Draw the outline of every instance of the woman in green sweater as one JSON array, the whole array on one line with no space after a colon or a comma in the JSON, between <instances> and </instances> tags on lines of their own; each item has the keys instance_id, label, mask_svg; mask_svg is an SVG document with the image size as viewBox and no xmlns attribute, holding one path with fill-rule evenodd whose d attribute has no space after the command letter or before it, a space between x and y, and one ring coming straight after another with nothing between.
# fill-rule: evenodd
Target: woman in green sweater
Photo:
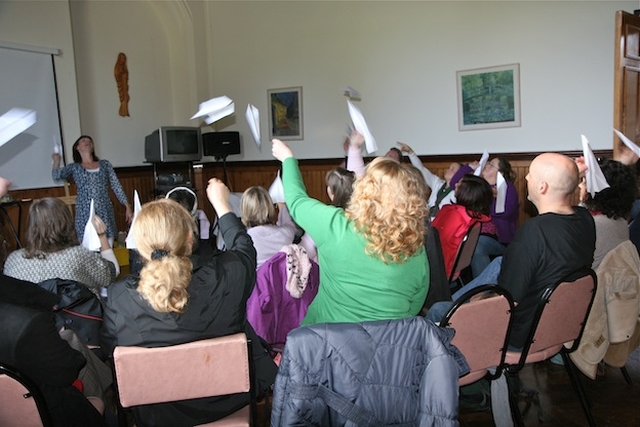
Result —
<instances>
[{"instance_id":1,"label":"woman in green sweater","mask_svg":"<svg viewBox=\"0 0 640 427\"><path fill-rule=\"evenodd\" d=\"M368 165L363 176L356 180L351 200L345 210L327 205L308 196L296 161L289 147L280 140L273 139L273 156L282 162L285 199L293 220L308 233L317 245L320 270L320 288L303 321L303 325L327 322L354 322L383 319L397 319L417 315L425 300L429 285L429 270L424 248L425 220L428 215L425 186L409 168L391 159L377 158ZM353 138L362 137L355 132Z\"/></svg>"}]
</instances>

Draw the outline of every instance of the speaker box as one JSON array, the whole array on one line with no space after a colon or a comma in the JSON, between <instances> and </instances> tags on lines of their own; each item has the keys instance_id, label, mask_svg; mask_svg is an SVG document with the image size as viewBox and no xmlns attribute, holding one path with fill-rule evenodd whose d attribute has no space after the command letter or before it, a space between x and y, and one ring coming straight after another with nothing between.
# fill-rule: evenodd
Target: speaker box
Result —
<instances>
[{"instance_id":1,"label":"speaker box","mask_svg":"<svg viewBox=\"0 0 640 427\"><path fill-rule=\"evenodd\" d=\"M240 141L240 137L239 132L231 131L226 132L216 132L204 133L202 134L203 148L203 152L204 156L226 157L226 156L236 154L241 154Z\"/></svg>"}]
</instances>

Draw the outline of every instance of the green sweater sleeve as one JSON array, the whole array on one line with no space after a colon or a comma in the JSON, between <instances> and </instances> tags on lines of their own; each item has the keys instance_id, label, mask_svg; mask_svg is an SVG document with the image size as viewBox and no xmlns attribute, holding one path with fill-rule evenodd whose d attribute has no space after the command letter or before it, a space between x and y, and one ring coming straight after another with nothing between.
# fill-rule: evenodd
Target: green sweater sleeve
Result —
<instances>
[{"instance_id":1,"label":"green sweater sleeve","mask_svg":"<svg viewBox=\"0 0 640 427\"><path fill-rule=\"evenodd\" d=\"M327 239L336 238L331 231L346 227L347 221L343 210L333 206L329 206L319 201L308 196L298 165L298 161L293 157L285 159L283 163L283 182L286 204L289 210L291 216L297 224L309 234L318 246Z\"/></svg>"}]
</instances>

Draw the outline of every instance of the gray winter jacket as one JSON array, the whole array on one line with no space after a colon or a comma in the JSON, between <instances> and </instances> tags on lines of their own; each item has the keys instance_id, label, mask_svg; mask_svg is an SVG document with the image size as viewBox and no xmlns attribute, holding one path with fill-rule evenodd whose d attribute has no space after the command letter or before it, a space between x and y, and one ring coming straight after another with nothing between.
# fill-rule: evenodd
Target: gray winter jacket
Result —
<instances>
[{"instance_id":1,"label":"gray winter jacket","mask_svg":"<svg viewBox=\"0 0 640 427\"><path fill-rule=\"evenodd\" d=\"M271 422L272 427L305 425L312 426L458 426L458 377L470 371L466 361L457 348L450 344L455 331L438 327L421 316L406 319L351 323L318 324L299 328L289 334L275 384Z\"/></svg>"}]
</instances>

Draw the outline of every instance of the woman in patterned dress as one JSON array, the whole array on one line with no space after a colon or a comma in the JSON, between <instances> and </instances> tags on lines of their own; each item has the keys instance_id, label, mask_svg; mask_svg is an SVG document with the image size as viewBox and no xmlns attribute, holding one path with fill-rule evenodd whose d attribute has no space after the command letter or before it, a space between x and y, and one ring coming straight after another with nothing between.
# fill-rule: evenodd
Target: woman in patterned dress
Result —
<instances>
[{"instance_id":1,"label":"woman in patterned dress","mask_svg":"<svg viewBox=\"0 0 640 427\"><path fill-rule=\"evenodd\" d=\"M127 223L132 221L132 210L127 197L116 175L110 162L106 160L101 160L95 155L93 139L89 136L83 135L73 144L73 155L74 163L60 168L60 156L57 152L52 155L53 161L52 177L56 181L72 177L77 187L77 192L75 225L79 242L83 239L84 229L89 217L91 200L94 199L95 212L107 224L107 236L112 244L118 233L115 218L114 209L109 196L109 184L121 204L125 206Z\"/></svg>"}]
</instances>

